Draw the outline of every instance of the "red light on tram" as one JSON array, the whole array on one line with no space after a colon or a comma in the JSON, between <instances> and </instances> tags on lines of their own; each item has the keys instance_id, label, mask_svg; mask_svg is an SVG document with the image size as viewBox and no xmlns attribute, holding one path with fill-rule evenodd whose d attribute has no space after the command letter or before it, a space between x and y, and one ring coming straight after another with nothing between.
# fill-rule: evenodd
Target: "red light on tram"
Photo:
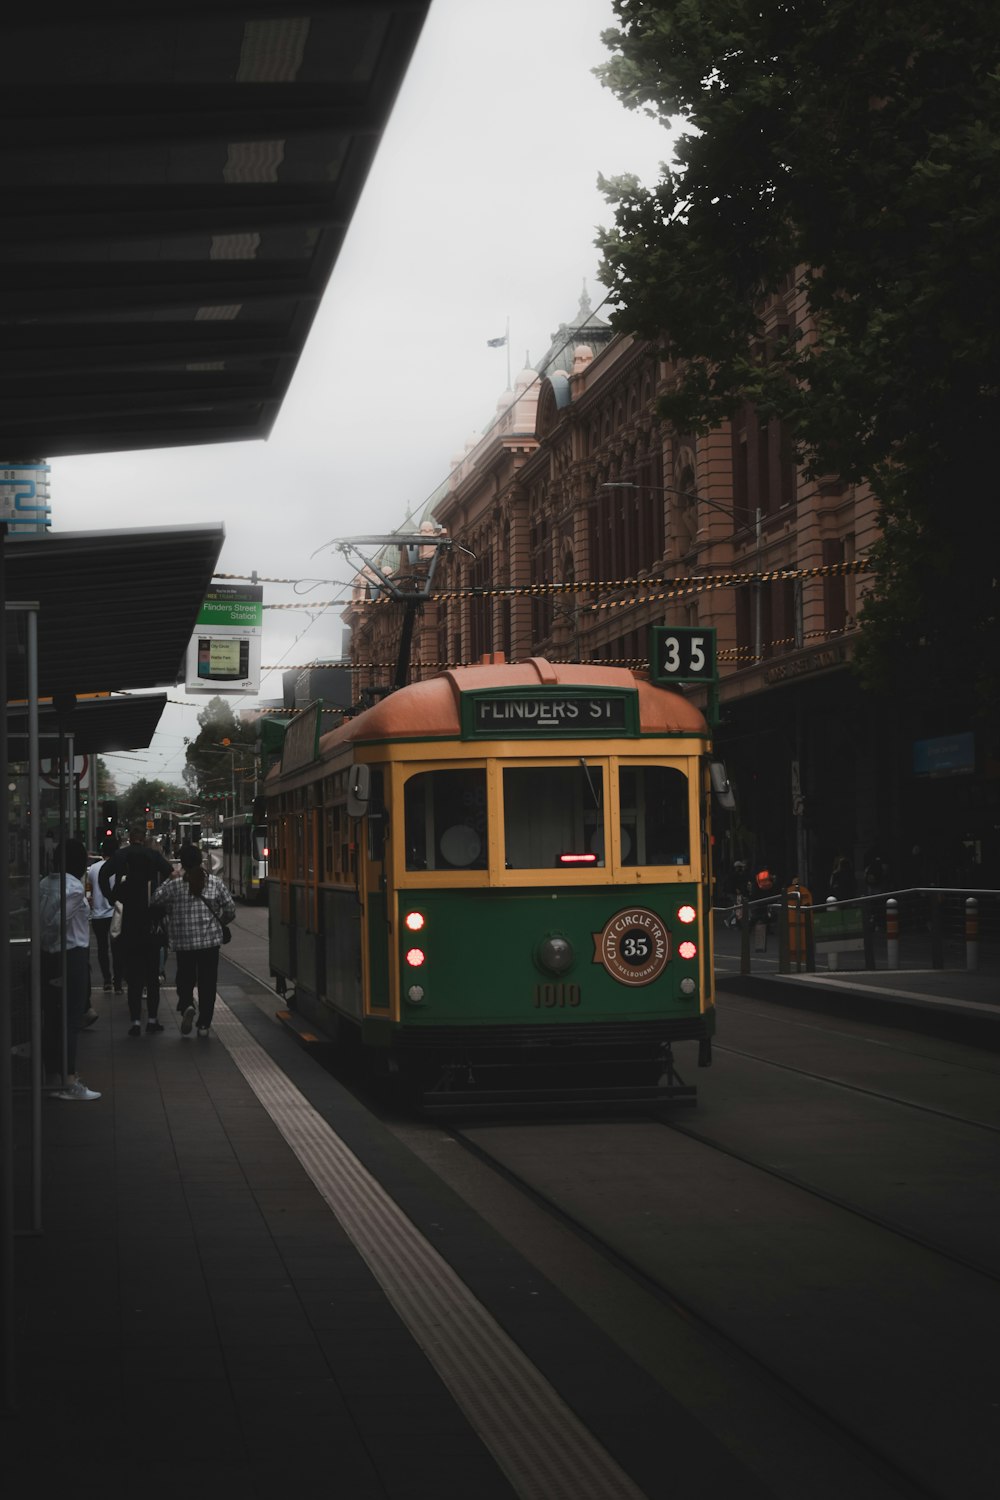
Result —
<instances>
[{"instance_id":1,"label":"red light on tram","mask_svg":"<svg viewBox=\"0 0 1000 1500\"><path fill-rule=\"evenodd\" d=\"M270 854L269 847L265 846L261 852L261 857L264 859L269 859Z\"/></svg>"},{"instance_id":2,"label":"red light on tram","mask_svg":"<svg viewBox=\"0 0 1000 1500\"><path fill-rule=\"evenodd\" d=\"M697 945L693 942L689 940L685 940L678 945L678 953L680 958L687 960L693 959L697 954Z\"/></svg>"},{"instance_id":3,"label":"red light on tram","mask_svg":"<svg viewBox=\"0 0 1000 1500\"><path fill-rule=\"evenodd\" d=\"M412 967L417 968L423 965L425 961L425 952L419 948L415 947L408 950L405 955L406 963Z\"/></svg>"},{"instance_id":4,"label":"red light on tram","mask_svg":"<svg viewBox=\"0 0 1000 1500\"><path fill-rule=\"evenodd\" d=\"M562 865L597 865L598 857L595 852L560 853L558 862Z\"/></svg>"},{"instance_id":5,"label":"red light on tram","mask_svg":"<svg viewBox=\"0 0 1000 1500\"><path fill-rule=\"evenodd\" d=\"M686 904L678 908L677 915L678 920L682 923L687 924L693 923L696 919L697 914L695 909L692 905Z\"/></svg>"},{"instance_id":6,"label":"red light on tram","mask_svg":"<svg viewBox=\"0 0 1000 1500\"><path fill-rule=\"evenodd\" d=\"M425 919L422 913L416 911L412 911L405 915L404 922L407 929L414 932L419 931L425 926Z\"/></svg>"}]
</instances>

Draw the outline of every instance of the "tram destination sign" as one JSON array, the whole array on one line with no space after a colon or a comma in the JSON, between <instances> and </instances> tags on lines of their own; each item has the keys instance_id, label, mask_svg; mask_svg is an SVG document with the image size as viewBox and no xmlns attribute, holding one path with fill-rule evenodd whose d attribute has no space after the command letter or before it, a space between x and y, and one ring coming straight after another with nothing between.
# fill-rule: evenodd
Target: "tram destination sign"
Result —
<instances>
[{"instance_id":1,"label":"tram destination sign","mask_svg":"<svg viewBox=\"0 0 1000 1500\"><path fill-rule=\"evenodd\" d=\"M464 695L462 705L462 730L464 738L551 738L614 735L634 735L638 733L637 696L634 692L561 689L527 689L520 691L507 689L501 692L487 692Z\"/></svg>"}]
</instances>

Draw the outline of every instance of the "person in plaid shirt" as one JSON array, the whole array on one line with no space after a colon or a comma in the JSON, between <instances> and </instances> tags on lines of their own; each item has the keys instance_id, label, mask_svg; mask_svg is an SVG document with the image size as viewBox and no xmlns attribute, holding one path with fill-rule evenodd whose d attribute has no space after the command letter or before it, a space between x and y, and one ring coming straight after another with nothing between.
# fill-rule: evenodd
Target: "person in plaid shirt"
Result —
<instances>
[{"instance_id":1,"label":"person in plaid shirt","mask_svg":"<svg viewBox=\"0 0 1000 1500\"><path fill-rule=\"evenodd\" d=\"M185 843L180 852L181 869L156 889L152 896L152 904L164 910L168 919L170 945L176 953L178 1002L182 1034L189 1035L195 1020L194 989L198 990L197 1035L207 1038L214 1013L219 956L224 926L235 918L235 901L219 877L205 872L201 850L196 846Z\"/></svg>"}]
</instances>

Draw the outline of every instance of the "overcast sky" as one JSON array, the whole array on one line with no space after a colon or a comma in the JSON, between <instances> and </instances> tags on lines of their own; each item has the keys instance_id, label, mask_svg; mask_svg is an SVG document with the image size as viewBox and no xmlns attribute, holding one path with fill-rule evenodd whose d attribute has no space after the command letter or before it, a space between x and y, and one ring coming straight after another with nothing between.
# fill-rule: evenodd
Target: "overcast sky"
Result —
<instances>
[{"instance_id":1,"label":"overcast sky","mask_svg":"<svg viewBox=\"0 0 1000 1500\"><path fill-rule=\"evenodd\" d=\"M510 325L512 375L543 356L558 325L575 317L584 282L596 309L606 293L597 280L596 226L612 221L596 177L632 170L650 184L670 151L670 135L653 122L623 108L589 71L608 58L599 34L615 22L608 0L432 0L431 10L283 408L268 441L52 460L52 526L60 530L223 521L227 531L220 572L348 582L340 553L311 554L331 538L394 529L447 478L452 457L491 420L507 382L507 353L486 346ZM281 668L339 656L343 628L338 607L314 614L265 610L262 662ZM176 690L149 751L106 758L122 789L140 777L181 780L185 735L196 736L199 701ZM340 599L345 591L328 582L300 597L287 585L266 585L264 603ZM261 699L281 698L280 669L262 677Z\"/></svg>"}]
</instances>

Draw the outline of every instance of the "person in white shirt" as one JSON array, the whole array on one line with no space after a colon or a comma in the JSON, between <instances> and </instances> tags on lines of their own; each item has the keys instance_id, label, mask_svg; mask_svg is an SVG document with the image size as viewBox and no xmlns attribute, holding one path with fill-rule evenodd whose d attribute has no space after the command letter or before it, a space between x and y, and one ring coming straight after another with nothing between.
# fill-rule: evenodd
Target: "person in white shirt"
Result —
<instances>
[{"instance_id":1,"label":"person in white shirt","mask_svg":"<svg viewBox=\"0 0 1000 1500\"><path fill-rule=\"evenodd\" d=\"M56 1098L74 1100L96 1100L101 1094L89 1089L76 1074L77 1034L88 1005L90 966L90 911L83 880L87 867L87 850L78 840L69 839L64 844L56 871L40 882L42 1008L43 1012L43 1058L48 1074L62 1076L63 1037L66 1049L66 1074ZM61 890L65 886L65 948L62 944L61 919ZM66 976L65 1006L62 993L63 959ZM58 865L62 865L66 874L58 874Z\"/></svg>"},{"instance_id":2,"label":"person in white shirt","mask_svg":"<svg viewBox=\"0 0 1000 1500\"><path fill-rule=\"evenodd\" d=\"M105 862L103 858L88 866L87 881L91 906L91 926L96 939L98 963L102 974L104 992L123 993L123 987L117 943L111 939L110 931L114 908L100 887L99 874Z\"/></svg>"}]
</instances>

